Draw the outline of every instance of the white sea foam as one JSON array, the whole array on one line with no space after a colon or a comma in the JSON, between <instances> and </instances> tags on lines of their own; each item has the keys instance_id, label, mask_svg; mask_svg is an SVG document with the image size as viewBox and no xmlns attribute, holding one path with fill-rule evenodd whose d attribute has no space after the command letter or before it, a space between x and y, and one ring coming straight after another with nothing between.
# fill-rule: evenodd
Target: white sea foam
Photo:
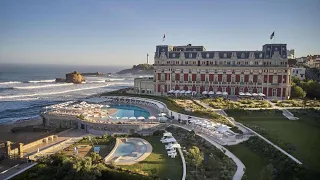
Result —
<instances>
[{"instance_id":1,"label":"white sea foam","mask_svg":"<svg viewBox=\"0 0 320 180\"><path fill-rule=\"evenodd\" d=\"M46 83L55 82L55 79L50 79L52 80L43 80L31 81L27 81L30 83Z\"/></svg>"},{"instance_id":2,"label":"white sea foam","mask_svg":"<svg viewBox=\"0 0 320 180\"><path fill-rule=\"evenodd\" d=\"M63 84L50 84L38 86L30 86L18 87L14 87L14 89L34 89L43 88L52 87L67 86L71 86L75 84L69 83L65 83Z\"/></svg>"},{"instance_id":3,"label":"white sea foam","mask_svg":"<svg viewBox=\"0 0 320 180\"><path fill-rule=\"evenodd\" d=\"M4 96L0 96L0 100L3 99L11 99L16 98L29 97L38 96L51 95L67 93L72 92L86 90L100 88L105 87L110 85L111 84L107 84L100 86L88 87L76 89L72 89L63 91L59 91L43 93L29 94L20 95Z\"/></svg>"},{"instance_id":4,"label":"white sea foam","mask_svg":"<svg viewBox=\"0 0 320 180\"><path fill-rule=\"evenodd\" d=\"M17 81L9 81L7 82L0 82L0 85L11 84L18 84L23 82Z\"/></svg>"},{"instance_id":5,"label":"white sea foam","mask_svg":"<svg viewBox=\"0 0 320 180\"><path fill-rule=\"evenodd\" d=\"M33 115L35 116L22 117L6 118L1 119L0 124L13 124L18 121L23 120L27 120L37 118L40 116L38 115Z\"/></svg>"}]
</instances>

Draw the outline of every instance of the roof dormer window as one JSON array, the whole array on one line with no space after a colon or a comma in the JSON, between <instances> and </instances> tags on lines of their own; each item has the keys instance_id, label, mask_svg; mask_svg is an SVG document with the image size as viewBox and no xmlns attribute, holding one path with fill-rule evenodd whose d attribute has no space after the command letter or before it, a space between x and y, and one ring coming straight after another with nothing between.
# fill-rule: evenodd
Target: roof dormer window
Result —
<instances>
[{"instance_id":1,"label":"roof dormer window","mask_svg":"<svg viewBox=\"0 0 320 180\"><path fill-rule=\"evenodd\" d=\"M262 58L263 56L263 54L261 52L259 55L259 58Z\"/></svg>"},{"instance_id":2,"label":"roof dormer window","mask_svg":"<svg viewBox=\"0 0 320 180\"><path fill-rule=\"evenodd\" d=\"M192 58L192 53L189 53L189 58Z\"/></svg>"},{"instance_id":3,"label":"roof dormer window","mask_svg":"<svg viewBox=\"0 0 320 180\"><path fill-rule=\"evenodd\" d=\"M206 56L206 58L209 58L209 53L207 53Z\"/></svg>"},{"instance_id":4,"label":"roof dormer window","mask_svg":"<svg viewBox=\"0 0 320 180\"><path fill-rule=\"evenodd\" d=\"M172 55L172 56L174 59L176 55L175 54L174 52Z\"/></svg>"},{"instance_id":5,"label":"roof dormer window","mask_svg":"<svg viewBox=\"0 0 320 180\"><path fill-rule=\"evenodd\" d=\"M243 59L245 58L245 54L243 52L241 55L242 60Z\"/></svg>"},{"instance_id":6,"label":"roof dormer window","mask_svg":"<svg viewBox=\"0 0 320 180\"><path fill-rule=\"evenodd\" d=\"M227 53L224 53L223 57L226 58L227 58Z\"/></svg>"}]
</instances>

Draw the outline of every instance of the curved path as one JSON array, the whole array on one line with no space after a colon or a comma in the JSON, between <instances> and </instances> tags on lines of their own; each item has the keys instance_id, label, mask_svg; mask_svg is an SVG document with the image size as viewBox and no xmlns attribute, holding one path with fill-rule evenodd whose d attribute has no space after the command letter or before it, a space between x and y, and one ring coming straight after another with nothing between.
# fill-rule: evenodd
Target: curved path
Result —
<instances>
[{"instance_id":1,"label":"curved path","mask_svg":"<svg viewBox=\"0 0 320 180\"><path fill-rule=\"evenodd\" d=\"M294 161L299 164L302 164L302 162L301 162L297 159L282 149L278 146L273 143L261 135L244 125L240 123L235 121L233 118L228 116L226 112L222 109L220 110L220 114L227 118L229 120L234 122L237 126L247 130L253 133L262 139L287 156ZM245 108L245 110L249 110L266 109L276 109L283 110L286 108L282 108L274 107L272 108ZM200 101L196 101L208 109L213 110L215 110L212 108L207 104Z\"/></svg>"},{"instance_id":2,"label":"curved path","mask_svg":"<svg viewBox=\"0 0 320 180\"><path fill-rule=\"evenodd\" d=\"M209 138L209 137L204 134L199 133L195 133L198 135L202 138L204 139L216 147L223 152L223 153L234 161L237 167L236 173L234 174L233 179L234 180L241 180L245 170L245 166L244 165L240 160L239 158L238 158L228 150L214 141ZM182 128L186 130L191 131L192 129L179 125L175 124L171 124L174 126L176 126Z\"/></svg>"}]
</instances>

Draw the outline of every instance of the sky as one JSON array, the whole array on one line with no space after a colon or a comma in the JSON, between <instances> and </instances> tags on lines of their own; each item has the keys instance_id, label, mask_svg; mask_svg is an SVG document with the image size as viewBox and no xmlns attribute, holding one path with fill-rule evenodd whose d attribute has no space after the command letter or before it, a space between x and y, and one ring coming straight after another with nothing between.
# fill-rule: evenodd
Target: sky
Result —
<instances>
[{"instance_id":1,"label":"sky","mask_svg":"<svg viewBox=\"0 0 320 180\"><path fill-rule=\"evenodd\" d=\"M146 56L148 52L152 64L156 45L184 45L189 44L205 46L207 50L261 50L263 44L273 43L274 41L269 39L272 32L275 32L275 43L285 43L289 49L294 49L297 57L312 54L320 54L320 0L315 0L89 0L0 0L0 63L57 64L110 65L131 65L146 62ZM164 43L162 40L164 33L166 37Z\"/></svg>"}]
</instances>

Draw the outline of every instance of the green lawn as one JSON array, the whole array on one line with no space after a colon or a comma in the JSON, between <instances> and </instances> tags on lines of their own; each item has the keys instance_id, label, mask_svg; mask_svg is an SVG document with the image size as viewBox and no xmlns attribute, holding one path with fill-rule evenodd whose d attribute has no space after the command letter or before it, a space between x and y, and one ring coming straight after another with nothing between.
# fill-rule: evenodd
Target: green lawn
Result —
<instances>
[{"instance_id":1,"label":"green lawn","mask_svg":"<svg viewBox=\"0 0 320 180\"><path fill-rule=\"evenodd\" d=\"M320 115L319 110L316 114L314 111L298 110L291 110L295 115L301 119L295 121L291 121L285 118L280 111L252 111L248 113L243 111L242 112L238 111L229 110L227 111L228 115L235 118L235 120L245 124L257 131L270 140L278 145L282 148L286 150L303 163L306 168L318 171L320 171L320 152L319 154L320 145L319 141L320 137Z\"/></svg>"},{"instance_id":2,"label":"green lawn","mask_svg":"<svg viewBox=\"0 0 320 180\"><path fill-rule=\"evenodd\" d=\"M242 144L238 144L238 145L229 146L225 146L225 147L238 157L246 167L246 172L245 172L249 180L257 180L260 178L260 174L259 174L264 167L268 165L266 160L254 152L249 149L249 148Z\"/></svg>"},{"instance_id":3,"label":"green lawn","mask_svg":"<svg viewBox=\"0 0 320 180\"><path fill-rule=\"evenodd\" d=\"M133 170L139 170L144 172L148 174L149 175L153 175L152 170L156 169L156 175L162 179L164 178L168 178L172 180L177 180L181 179L182 175L182 164L181 159L179 154L173 159L167 156L167 153L164 146L165 145L160 142L161 137L157 136L152 136L143 138L146 140L152 145L153 149L152 153L143 161L139 163L133 165L127 166L120 166L126 169Z\"/></svg>"}]
</instances>

